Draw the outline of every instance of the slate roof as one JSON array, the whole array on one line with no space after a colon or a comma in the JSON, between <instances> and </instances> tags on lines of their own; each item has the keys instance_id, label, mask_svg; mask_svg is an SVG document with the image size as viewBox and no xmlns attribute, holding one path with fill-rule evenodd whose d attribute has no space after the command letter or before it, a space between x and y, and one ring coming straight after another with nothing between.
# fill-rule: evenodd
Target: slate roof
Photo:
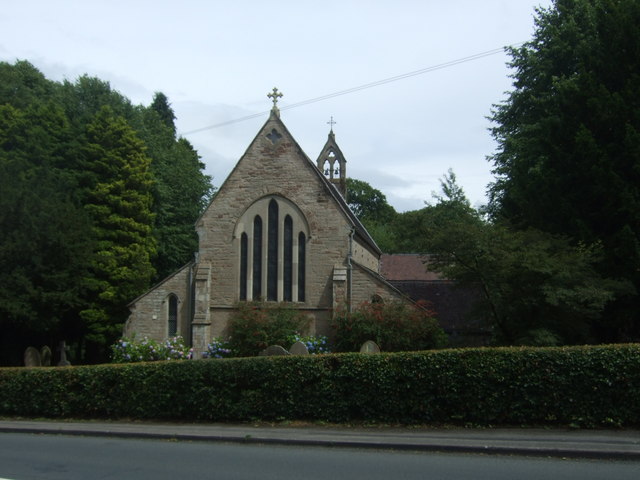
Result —
<instances>
[{"instance_id":1,"label":"slate roof","mask_svg":"<svg viewBox=\"0 0 640 480\"><path fill-rule=\"evenodd\" d=\"M380 273L389 281L433 281L444 280L438 272L427 271L427 266L423 263L426 256L419 254L382 254L380 260Z\"/></svg>"},{"instance_id":2,"label":"slate roof","mask_svg":"<svg viewBox=\"0 0 640 480\"><path fill-rule=\"evenodd\" d=\"M450 335L450 339L455 343L454 338L459 335L466 336L464 344L484 344L488 338L488 330L482 322L470 315L474 304L478 300L480 293L477 289L466 287L461 287L443 277L436 272L428 271L424 263L425 255L419 254L382 254L380 265L380 273L390 284L414 301L428 301L428 307L434 311L441 327ZM477 340L469 341L469 336L477 337Z\"/></svg>"}]
</instances>

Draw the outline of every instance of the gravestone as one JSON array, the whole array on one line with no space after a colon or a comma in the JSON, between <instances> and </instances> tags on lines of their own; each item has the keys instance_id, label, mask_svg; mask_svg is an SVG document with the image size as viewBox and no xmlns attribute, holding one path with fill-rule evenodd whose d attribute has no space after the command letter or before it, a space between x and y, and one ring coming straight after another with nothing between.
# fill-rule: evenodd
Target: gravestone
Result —
<instances>
[{"instance_id":1,"label":"gravestone","mask_svg":"<svg viewBox=\"0 0 640 480\"><path fill-rule=\"evenodd\" d=\"M289 352L281 346L277 345L272 345L260 352L259 356L272 356L289 355Z\"/></svg>"},{"instance_id":2,"label":"gravestone","mask_svg":"<svg viewBox=\"0 0 640 480\"><path fill-rule=\"evenodd\" d=\"M374 341L368 340L361 346L360 353L376 354L381 352L380 348Z\"/></svg>"},{"instance_id":3,"label":"gravestone","mask_svg":"<svg viewBox=\"0 0 640 480\"><path fill-rule=\"evenodd\" d=\"M303 342L299 341L297 341L290 347L289 352L292 355L308 355L309 353L307 346Z\"/></svg>"},{"instance_id":4,"label":"gravestone","mask_svg":"<svg viewBox=\"0 0 640 480\"><path fill-rule=\"evenodd\" d=\"M26 367L36 367L42 365L40 353L35 347L28 346L24 353L24 363Z\"/></svg>"},{"instance_id":5,"label":"gravestone","mask_svg":"<svg viewBox=\"0 0 640 480\"><path fill-rule=\"evenodd\" d=\"M60 352L60 360L57 365L60 366L69 366L72 364L67 360L66 355L66 350L67 348L64 340L59 343L58 351Z\"/></svg>"},{"instance_id":6,"label":"gravestone","mask_svg":"<svg viewBox=\"0 0 640 480\"><path fill-rule=\"evenodd\" d=\"M48 346L44 345L41 349L40 353L42 366L51 366L51 362L52 354L51 350Z\"/></svg>"}]
</instances>

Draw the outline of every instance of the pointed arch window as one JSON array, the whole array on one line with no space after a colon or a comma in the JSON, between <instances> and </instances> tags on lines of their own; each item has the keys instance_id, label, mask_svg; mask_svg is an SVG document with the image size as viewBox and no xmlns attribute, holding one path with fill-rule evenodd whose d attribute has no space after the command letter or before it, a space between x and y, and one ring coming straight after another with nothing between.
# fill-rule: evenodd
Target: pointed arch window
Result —
<instances>
[{"instance_id":1,"label":"pointed arch window","mask_svg":"<svg viewBox=\"0 0 640 480\"><path fill-rule=\"evenodd\" d=\"M253 224L253 245L252 286L252 298L258 300L262 295L262 220L260 216L256 214Z\"/></svg>"},{"instance_id":2,"label":"pointed arch window","mask_svg":"<svg viewBox=\"0 0 640 480\"><path fill-rule=\"evenodd\" d=\"M302 302L306 301L305 294L305 290L306 284L305 280L306 276L306 236L304 232L300 232L298 237L298 301Z\"/></svg>"},{"instance_id":3,"label":"pointed arch window","mask_svg":"<svg viewBox=\"0 0 640 480\"><path fill-rule=\"evenodd\" d=\"M172 294L168 296L168 316L167 314L168 322L168 336L173 337L177 335L178 317L178 299L176 295Z\"/></svg>"},{"instance_id":4,"label":"pointed arch window","mask_svg":"<svg viewBox=\"0 0 640 480\"><path fill-rule=\"evenodd\" d=\"M271 195L254 202L237 221L234 236L238 242L237 251L239 255L238 296L239 300L257 300L263 298L269 301L283 301L304 302L306 298L305 284L307 247L306 243L309 237L309 228L305 217L294 203L280 196Z\"/></svg>"},{"instance_id":5,"label":"pointed arch window","mask_svg":"<svg viewBox=\"0 0 640 480\"><path fill-rule=\"evenodd\" d=\"M240 244L240 300L247 300L247 290L248 268L248 236L244 231L241 235Z\"/></svg>"},{"instance_id":6,"label":"pointed arch window","mask_svg":"<svg viewBox=\"0 0 640 480\"><path fill-rule=\"evenodd\" d=\"M290 215L286 215L284 222L284 235L283 244L284 248L283 257L283 262L284 266L283 271L283 284L284 292L283 297L284 301L293 301L293 283L292 285L293 277L293 221Z\"/></svg>"},{"instance_id":7,"label":"pointed arch window","mask_svg":"<svg viewBox=\"0 0 640 480\"><path fill-rule=\"evenodd\" d=\"M279 209L276 201L273 199L269 202L268 213L268 239L267 262L268 267L267 274L267 301L278 301L278 256L279 244L278 240L279 214Z\"/></svg>"}]
</instances>

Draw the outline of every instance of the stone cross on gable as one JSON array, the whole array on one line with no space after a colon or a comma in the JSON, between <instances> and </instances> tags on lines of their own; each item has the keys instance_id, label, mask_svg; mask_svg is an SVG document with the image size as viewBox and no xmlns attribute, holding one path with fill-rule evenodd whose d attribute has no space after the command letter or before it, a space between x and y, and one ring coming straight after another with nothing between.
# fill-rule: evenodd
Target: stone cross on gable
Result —
<instances>
[{"instance_id":1,"label":"stone cross on gable","mask_svg":"<svg viewBox=\"0 0 640 480\"><path fill-rule=\"evenodd\" d=\"M280 93L276 87L274 87L272 92L267 94L268 97L272 99L273 103L273 110L278 110L277 107L277 103L279 98L283 97L283 95L281 92Z\"/></svg>"}]
</instances>

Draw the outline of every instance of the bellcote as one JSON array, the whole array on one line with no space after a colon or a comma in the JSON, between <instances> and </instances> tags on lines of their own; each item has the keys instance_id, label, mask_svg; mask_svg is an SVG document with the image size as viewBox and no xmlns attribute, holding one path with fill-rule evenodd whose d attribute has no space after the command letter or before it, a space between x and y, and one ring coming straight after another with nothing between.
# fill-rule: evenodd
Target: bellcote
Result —
<instances>
[{"instance_id":1,"label":"bellcote","mask_svg":"<svg viewBox=\"0 0 640 480\"><path fill-rule=\"evenodd\" d=\"M347 197L346 170L346 160L336 142L334 132L331 128L326 142L316 162L318 168L323 174L336 188L341 194L346 201ZM335 123L332 118L330 122L331 126Z\"/></svg>"}]
</instances>

